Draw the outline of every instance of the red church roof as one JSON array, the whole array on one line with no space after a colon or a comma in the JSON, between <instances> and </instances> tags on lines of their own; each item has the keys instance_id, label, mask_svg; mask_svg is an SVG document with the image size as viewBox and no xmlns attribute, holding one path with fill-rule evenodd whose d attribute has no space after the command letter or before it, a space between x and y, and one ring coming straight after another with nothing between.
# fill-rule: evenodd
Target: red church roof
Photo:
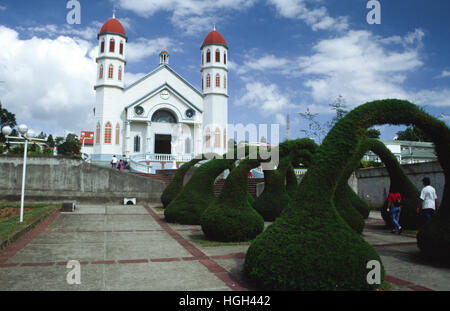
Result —
<instances>
[{"instance_id":1,"label":"red church roof","mask_svg":"<svg viewBox=\"0 0 450 311\"><path fill-rule=\"evenodd\" d=\"M210 32L205 39L201 48L201 50L204 46L211 45L222 45L226 47L227 47L227 44L224 38L218 31L214 30Z\"/></svg>"},{"instance_id":2,"label":"red church roof","mask_svg":"<svg viewBox=\"0 0 450 311\"><path fill-rule=\"evenodd\" d=\"M100 31L99 35L103 34L104 33L113 33L122 35L126 37L126 33L124 28L120 22L116 19L115 18L111 18L104 24Z\"/></svg>"}]
</instances>

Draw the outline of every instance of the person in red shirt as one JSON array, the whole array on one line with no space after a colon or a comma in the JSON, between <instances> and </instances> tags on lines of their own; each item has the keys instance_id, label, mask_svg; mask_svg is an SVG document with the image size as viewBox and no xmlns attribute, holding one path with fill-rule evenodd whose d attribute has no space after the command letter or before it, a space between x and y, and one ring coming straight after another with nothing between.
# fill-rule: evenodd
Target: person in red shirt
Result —
<instances>
[{"instance_id":1,"label":"person in red shirt","mask_svg":"<svg viewBox=\"0 0 450 311\"><path fill-rule=\"evenodd\" d=\"M401 202L402 198L400 193L396 193L390 192L388 198L388 209L394 228L392 229L392 233L394 233L398 232L399 234L402 232L402 228L399 223L401 211Z\"/></svg>"}]
</instances>

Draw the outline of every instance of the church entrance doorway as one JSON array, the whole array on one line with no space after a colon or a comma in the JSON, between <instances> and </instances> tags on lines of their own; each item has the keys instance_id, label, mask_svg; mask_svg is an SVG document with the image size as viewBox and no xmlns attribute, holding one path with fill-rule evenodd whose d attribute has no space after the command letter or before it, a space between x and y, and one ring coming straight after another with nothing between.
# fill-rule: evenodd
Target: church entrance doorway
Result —
<instances>
[{"instance_id":1,"label":"church entrance doorway","mask_svg":"<svg viewBox=\"0 0 450 311\"><path fill-rule=\"evenodd\" d=\"M171 146L171 142L172 138L171 135L155 135L155 154L172 154Z\"/></svg>"}]
</instances>

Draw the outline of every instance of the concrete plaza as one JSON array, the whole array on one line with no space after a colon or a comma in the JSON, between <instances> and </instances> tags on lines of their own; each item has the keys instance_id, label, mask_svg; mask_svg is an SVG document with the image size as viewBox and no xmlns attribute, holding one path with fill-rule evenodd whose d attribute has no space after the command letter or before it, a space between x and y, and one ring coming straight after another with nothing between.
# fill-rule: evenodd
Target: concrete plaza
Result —
<instances>
[{"instance_id":1,"label":"concrete plaza","mask_svg":"<svg viewBox=\"0 0 450 311\"><path fill-rule=\"evenodd\" d=\"M145 290L166 291L243 290L250 289L240 275L248 245L205 246L193 240L193 235L203 235L200 226L188 226L168 224L164 221L163 211L152 206L91 206L83 205L74 213L56 213L32 231L5 250L0 256L0 291L31 290L66 290L71 291L86 290ZM432 265L423 261L420 257L414 236L406 235L398 236L388 232L377 213L373 213L369 219L363 237L374 246L381 256L387 272L386 280L393 284L396 290L450 290L450 268ZM66 267L66 262L77 259L81 264L81 285L69 285L66 280L67 275L71 270Z\"/></svg>"}]
</instances>

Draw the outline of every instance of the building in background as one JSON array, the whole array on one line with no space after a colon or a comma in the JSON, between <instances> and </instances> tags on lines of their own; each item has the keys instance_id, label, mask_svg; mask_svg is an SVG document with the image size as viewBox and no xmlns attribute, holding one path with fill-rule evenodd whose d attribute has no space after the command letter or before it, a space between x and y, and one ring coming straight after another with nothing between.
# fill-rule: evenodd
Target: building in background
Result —
<instances>
[{"instance_id":1,"label":"building in background","mask_svg":"<svg viewBox=\"0 0 450 311\"><path fill-rule=\"evenodd\" d=\"M110 161L113 155L120 157L124 155L131 159L132 164L137 163L141 166L154 164L174 168L200 154L206 152L222 154L227 150L228 97L228 46L222 35L215 29L208 34L200 48L201 72L202 89L198 90L169 66L169 53L163 50L159 56L159 66L154 70L140 79L125 86L126 46L128 38L122 25L114 16L103 25L98 36L97 78L95 87L96 99L93 124L95 129L92 161Z\"/></svg>"},{"instance_id":2,"label":"building in background","mask_svg":"<svg viewBox=\"0 0 450 311\"><path fill-rule=\"evenodd\" d=\"M389 140L381 140L386 146L396 157L400 164L410 164L437 161L437 157L435 153L434 143L422 142L407 141ZM364 161L381 162L378 156L373 153L374 152L369 151L363 158Z\"/></svg>"}]
</instances>

